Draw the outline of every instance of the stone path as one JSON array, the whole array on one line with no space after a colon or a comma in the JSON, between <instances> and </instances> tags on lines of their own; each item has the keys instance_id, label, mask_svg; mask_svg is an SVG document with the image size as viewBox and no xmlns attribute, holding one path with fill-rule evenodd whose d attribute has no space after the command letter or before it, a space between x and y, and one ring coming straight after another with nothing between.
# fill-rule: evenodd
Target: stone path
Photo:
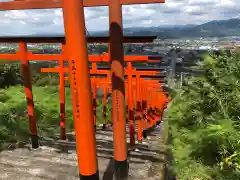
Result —
<instances>
[{"instance_id":1,"label":"stone path","mask_svg":"<svg viewBox=\"0 0 240 180\"><path fill-rule=\"evenodd\" d=\"M65 141L65 142L49 140L41 140L41 144L40 148L36 150L32 150L29 144L22 148L18 148L14 150L5 150L0 153L0 179L9 180L79 180L78 173L77 160L74 141ZM142 145L136 145L135 150L129 151L129 180L161 180L165 179L163 174L165 163L165 157L162 135L162 128L156 128L147 139L145 139ZM112 131L107 131L97 130L96 135L98 155L98 162L100 177L101 180L114 180L113 173L114 166L113 159ZM68 153L63 153L61 150L60 144L65 144L68 149Z\"/></svg>"}]
</instances>

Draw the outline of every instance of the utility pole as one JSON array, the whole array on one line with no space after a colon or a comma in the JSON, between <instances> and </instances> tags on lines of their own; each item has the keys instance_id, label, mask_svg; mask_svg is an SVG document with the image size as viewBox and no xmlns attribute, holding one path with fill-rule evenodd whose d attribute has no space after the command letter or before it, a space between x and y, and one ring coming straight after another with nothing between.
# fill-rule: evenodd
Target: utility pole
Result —
<instances>
[{"instance_id":1,"label":"utility pole","mask_svg":"<svg viewBox=\"0 0 240 180\"><path fill-rule=\"evenodd\" d=\"M173 50L173 51L169 53L170 62L169 66L168 81L169 86L171 87L175 86L174 80L176 71L176 60L177 56L175 50Z\"/></svg>"}]
</instances>

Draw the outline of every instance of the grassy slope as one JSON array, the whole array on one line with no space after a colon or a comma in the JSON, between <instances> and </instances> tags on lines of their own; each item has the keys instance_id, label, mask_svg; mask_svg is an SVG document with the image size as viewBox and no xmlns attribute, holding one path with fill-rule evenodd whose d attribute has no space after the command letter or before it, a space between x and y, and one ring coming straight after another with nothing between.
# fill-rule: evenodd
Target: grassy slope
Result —
<instances>
[{"instance_id":1,"label":"grassy slope","mask_svg":"<svg viewBox=\"0 0 240 180\"><path fill-rule=\"evenodd\" d=\"M183 89L178 90L173 100L169 106L167 119L169 123L171 143L169 147L173 155L174 159L172 166L173 171L177 176L179 180L235 180L240 179L240 126L239 122L240 96L240 88L239 84L240 78L240 65L239 56L233 53L230 57L225 54L219 57L213 56L214 58L206 57L203 68L205 76L190 79Z\"/></svg>"},{"instance_id":2,"label":"grassy slope","mask_svg":"<svg viewBox=\"0 0 240 180\"><path fill-rule=\"evenodd\" d=\"M13 86L4 90L0 90L0 143L6 140L27 140L29 132L28 129L28 125L27 108L24 91L22 86ZM60 104L58 86L39 87L35 86L33 88L35 108L38 124L39 135L44 136L52 136L56 133L59 133L59 117L60 113L59 102ZM72 131L73 127L71 102L70 89L66 88L66 109L67 125L68 131ZM102 110L101 101L97 101L99 105L97 111L97 123L102 123ZM108 116L108 122L110 117ZM108 107L108 112L110 110Z\"/></svg>"}]
</instances>

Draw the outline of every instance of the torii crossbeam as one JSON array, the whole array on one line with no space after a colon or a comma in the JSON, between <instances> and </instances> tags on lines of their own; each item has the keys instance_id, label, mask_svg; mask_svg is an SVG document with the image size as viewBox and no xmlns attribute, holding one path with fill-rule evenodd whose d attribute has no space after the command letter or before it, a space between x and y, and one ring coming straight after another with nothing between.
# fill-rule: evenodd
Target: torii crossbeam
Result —
<instances>
[{"instance_id":1,"label":"torii crossbeam","mask_svg":"<svg viewBox=\"0 0 240 180\"><path fill-rule=\"evenodd\" d=\"M43 36L35 37L37 36L20 36L10 37L4 36L0 38L0 43L4 42L13 43L25 42L30 43L64 43L66 42L66 38L63 36L54 36L49 37ZM123 42L126 43L150 43L158 37L155 36L124 36L123 38ZM88 43L109 43L110 39L109 36L88 36L90 37L86 37ZM1 8L1 1L0 3L0 10Z\"/></svg>"},{"instance_id":2,"label":"torii crossbeam","mask_svg":"<svg viewBox=\"0 0 240 180\"><path fill-rule=\"evenodd\" d=\"M63 0L16 0L12 2L0 2L0 10L15 10L34 9L45 9L58 8L62 8L63 6ZM104 6L109 6L111 0L84 0L80 3L82 3L84 7ZM120 0L119 4L122 5L140 4L157 3L163 3L166 1L164 0Z\"/></svg>"}]
</instances>

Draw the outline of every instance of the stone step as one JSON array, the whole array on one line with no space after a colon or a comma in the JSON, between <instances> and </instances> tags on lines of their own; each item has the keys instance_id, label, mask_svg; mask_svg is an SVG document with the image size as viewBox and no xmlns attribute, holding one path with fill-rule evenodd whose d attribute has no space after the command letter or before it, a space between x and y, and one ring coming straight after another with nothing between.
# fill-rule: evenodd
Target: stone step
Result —
<instances>
[{"instance_id":1,"label":"stone step","mask_svg":"<svg viewBox=\"0 0 240 180\"><path fill-rule=\"evenodd\" d=\"M20 148L13 150L5 150L0 153L0 179L9 180L79 180L78 176L79 172L78 167L74 141L62 141L48 138L47 140L42 138L40 141L40 148L32 151L30 144L26 145L24 148ZM129 180L148 180L149 172L152 166L156 163L162 162L162 158L158 150L158 144L161 144L161 135L159 130L155 130L148 139L145 139L142 145L136 144L135 150L129 151ZM97 151L98 161L98 165L100 177L101 180L112 180L114 168L113 153L113 139L111 131L98 131L97 129L96 136ZM63 153L60 149L64 146L68 149L68 153Z\"/></svg>"}]
</instances>

